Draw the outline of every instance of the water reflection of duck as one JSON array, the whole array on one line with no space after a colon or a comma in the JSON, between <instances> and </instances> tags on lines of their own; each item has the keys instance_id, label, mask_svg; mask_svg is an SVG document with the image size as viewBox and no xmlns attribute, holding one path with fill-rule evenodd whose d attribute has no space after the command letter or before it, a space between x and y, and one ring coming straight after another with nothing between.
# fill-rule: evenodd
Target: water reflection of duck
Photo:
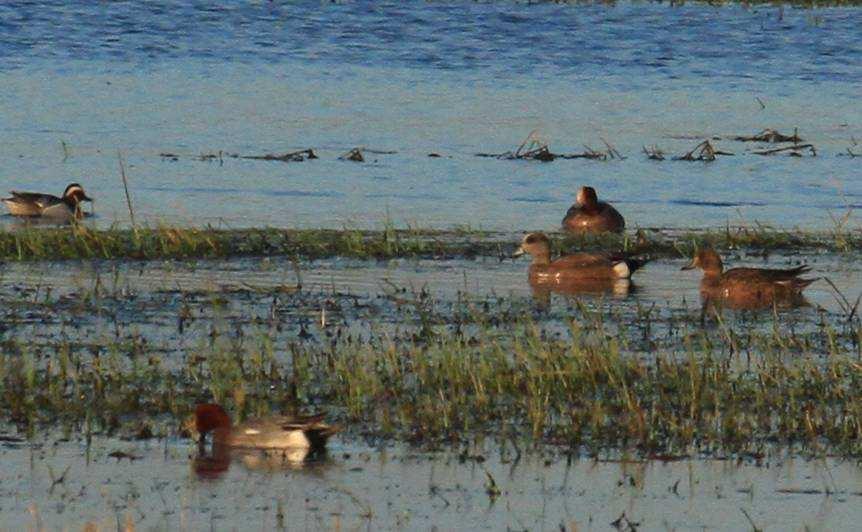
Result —
<instances>
[{"instance_id":1,"label":"water reflection of duck","mask_svg":"<svg viewBox=\"0 0 862 532\"><path fill-rule=\"evenodd\" d=\"M305 470L313 465L318 466L324 463L326 456L326 448L294 448L272 449L258 449L240 448L214 444L210 453L202 450L192 460L192 469L197 476L202 479L214 479L222 477L229 469L232 462L239 462L248 470L258 472L268 473L293 470Z\"/></svg>"},{"instance_id":2,"label":"water reflection of duck","mask_svg":"<svg viewBox=\"0 0 862 532\"><path fill-rule=\"evenodd\" d=\"M570 232L581 234L587 233L622 232L625 226L624 218L616 209L609 204L598 200L595 188L585 186L580 189L577 195L575 204L570 208L562 221L563 230Z\"/></svg>"},{"instance_id":3,"label":"water reflection of duck","mask_svg":"<svg viewBox=\"0 0 862 532\"><path fill-rule=\"evenodd\" d=\"M83 188L77 182L67 185L62 197L42 193L11 191L11 197L2 199L12 216L37 217L59 221L69 221L83 218L83 212L79 204L84 201L91 202L91 198L87 196Z\"/></svg>"},{"instance_id":4,"label":"water reflection of duck","mask_svg":"<svg viewBox=\"0 0 862 532\"><path fill-rule=\"evenodd\" d=\"M625 298L636 288L630 279L564 279L559 282L552 283L530 282L533 296L539 302L549 302L550 293L554 293L566 296L592 295L597 296L610 296L614 298Z\"/></svg>"},{"instance_id":5,"label":"water reflection of duck","mask_svg":"<svg viewBox=\"0 0 862 532\"><path fill-rule=\"evenodd\" d=\"M646 261L619 254L600 252L579 252L551 261L551 252L550 241L544 233L532 233L525 236L514 256L529 254L533 258L529 268L529 281L532 286L566 294L573 294L610 292L624 295L628 293L630 286L628 280L635 271L644 265Z\"/></svg>"},{"instance_id":6,"label":"water reflection of duck","mask_svg":"<svg viewBox=\"0 0 862 532\"><path fill-rule=\"evenodd\" d=\"M249 420L239 425L233 426L229 416L222 407L216 404L201 404L196 406L194 417L194 426L200 437L199 444L204 445L206 434L212 432L214 446L268 449L316 449L323 448L330 437L337 432L339 428L326 424L323 420L326 414L319 414L308 416L274 416Z\"/></svg>"},{"instance_id":7,"label":"water reflection of duck","mask_svg":"<svg viewBox=\"0 0 862 532\"><path fill-rule=\"evenodd\" d=\"M564 282L552 284L530 283L532 297L538 307L546 309L550 308L552 293L569 297L588 296L604 297L608 296L614 299L624 299L636 288L630 279L616 279L614 280L589 280L585 282L578 280L571 282Z\"/></svg>"},{"instance_id":8,"label":"water reflection of duck","mask_svg":"<svg viewBox=\"0 0 862 532\"><path fill-rule=\"evenodd\" d=\"M807 303L801 292L817 279L813 278L800 278L799 276L810 271L810 267L804 265L789 269L736 268L724 271L722 261L718 253L711 249L701 249L682 270L700 268L705 272L700 287L701 298L704 304L711 304L732 309L755 309L775 306L784 307L797 307Z\"/></svg>"}]
</instances>

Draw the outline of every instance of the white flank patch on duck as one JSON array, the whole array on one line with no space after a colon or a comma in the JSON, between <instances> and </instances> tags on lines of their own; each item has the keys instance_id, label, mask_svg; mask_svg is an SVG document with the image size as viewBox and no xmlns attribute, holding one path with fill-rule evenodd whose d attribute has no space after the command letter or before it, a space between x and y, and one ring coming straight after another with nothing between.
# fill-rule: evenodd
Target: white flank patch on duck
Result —
<instances>
[{"instance_id":1,"label":"white flank patch on duck","mask_svg":"<svg viewBox=\"0 0 862 532\"><path fill-rule=\"evenodd\" d=\"M631 277L631 272L628 264L624 261L620 261L613 265L613 270L615 273L616 277L624 279Z\"/></svg>"},{"instance_id":2,"label":"white flank patch on duck","mask_svg":"<svg viewBox=\"0 0 862 532\"><path fill-rule=\"evenodd\" d=\"M282 444L279 446L289 448L306 448L310 446L310 442L303 430L291 430L283 434L281 438Z\"/></svg>"},{"instance_id":3,"label":"white flank patch on duck","mask_svg":"<svg viewBox=\"0 0 862 532\"><path fill-rule=\"evenodd\" d=\"M45 218L60 220L70 220L74 218L74 211L70 209L66 203L60 202L43 208L41 215Z\"/></svg>"}]
</instances>

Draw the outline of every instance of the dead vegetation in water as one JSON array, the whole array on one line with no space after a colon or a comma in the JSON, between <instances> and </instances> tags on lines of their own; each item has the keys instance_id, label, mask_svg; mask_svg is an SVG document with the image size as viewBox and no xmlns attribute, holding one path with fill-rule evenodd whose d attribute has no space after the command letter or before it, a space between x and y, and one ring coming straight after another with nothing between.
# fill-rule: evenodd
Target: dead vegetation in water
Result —
<instances>
[{"instance_id":1,"label":"dead vegetation in water","mask_svg":"<svg viewBox=\"0 0 862 532\"><path fill-rule=\"evenodd\" d=\"M339 160L344 160L356 162L364 162L365 159L360 148L353 148L346 153L338 157Z\"/></svg>"},{"instance_id":2,"label":"dead vegetation in water","mask_svg":"<svg viewBox=\"0 0 862 532\"><path fill-rule=\"evenodd\" d=\"M749 136L738 135L730 138L733 140L741 142L757 142L774 144L789 143L792 145L773 148L763 149L752 151L752 154L765 156L780 155L785 155L793 157L817 156L817 151L814 145L810 143L804 143L804 139L799 136L798 128L794 128L793 135L785 135L771 128L767 128L756 134Z\"/></svg>"},{"instance_id":3,"label":"dead vegetation in water","mask_svg":"<svg viewBox=\"0 0 862 532\"><path fill-rule=\"evenodd\" d=\"M794 145L764 150L754 151L751 153L758 155L762 155L766 156L782 154L794 157L802 157L807 156L816 157L817 153L816 148L811 144L794 144Z\"/></svg>"},{"instance_id":4,"label":"dead vegetation in water","mask_svg":"<svg viewBox=\"0 0 862 532\"><path fill-rule=\"evenodd\" d=\"M551 151L548 141L541 136L538 130L533 130L516 149L499 153L478 152L474 156L507 160L531 160L543 162L551 162L557 159L582 159L606 161L627 159L605 138L600 138L605 149L597 149L585 144L583 152L557 153ZM754 135L739 135L723 138L740 142L758 142L774 144L789 142L793 145L752 151L748 153L765 156L776 155L786 155L794 157L818 156L817 148L812 143L805 143L798 133L798 129L794 129L793 135L785 135L769 127ZM244 155L219 151L190 156L190 158L201 161L217 162L222 166L226 158L235 159L289 162L299 162L320 158L311 148L291 152L257 155ZM689 135L671 135L667 138L689 140L704 139L691 150L670 159L681 161L700 161L711 162L716 160L718 156L734 156L734 153L718 149L712 142L724 139L719 136ZM362 147L355 147L336 157L339 161L366 162L366 153L381 154L393 154L398 152L390 150L374 150ZM642 150L649 160L663 161L667 158L665 152L654 144L651 148L643 145ZM184 156L171 152L162 152L158 155L166 160L177 161ZM837 155L854 158L859 155L851 147ZM426 155L431 158L442 158L439 153L433 152ZM855 139L852 146L856 146Z\"/></svg>"},{"instance_id":5,"label":"dead vegetation in water","mask_svg":"<svg viewBox=\"0 0 862 532\"><path fill-rule=\"evenodd\" d=\"M312 149L304 149L301 150L279 154L251 155L243 156L238 157L242 159L261 160L269 161L292 162L301 162L307 160L319 159Z\"/></svg>"},{"instance_id":6,"label":"dead vegetation in water","mask_svg":"<svg viewBox=\"0 0 862 532\"><path fill-rule=\"evenodd\" d=\"M501 153L476 153L476 157L482 157L509 160L535 160L545 162L549 162L559 159L586 159L607 161L615 159L619 160L626 159L615 147L604 139L600 139L606 146L604 151L594 149L588 145L584 145L585 151L580 153L560 154L551 152L547 141L543 140L538 131L534 129L514 151L508 151Z\"/></svg>"},{"instance_id":7,"label":"dead vegetation in water","mask_svg":"<svg viewBox=\"0 0 862 532\"><path fill-rule=\"evenodd\" d=\"M716 149L709 140L705 140L684 154L673 158L673 160L682 161L698 161L711 162L716 160L718 156L733 156L733 153Z\"/></svg>"},{"instance_id":8,"label":"dead vegetation in water","mask_svg":"<svg viewBox=\"0 0 862 532\"><path fill-rule=\"evenodd\" d=\"M195 160L209 162L217 162L223 166L225 158L236 159L287 162L302 162L308 160L312 160L320 158L314 153L313 149L308 148L304 149L282 153L271 153L259 155L243 155L236 153L228 153L221 150L217 152L205 153L189 157ZM178 161L183 156L172 152L162 152L158 154L162 159L174 162Z\"/></svg>"},{"instance_id":9,"label":"dead vegetation in water","mask_svg":"<svg viewBox=\"0 0 862 532\"><path fill-rule=\"evenodd\" d=\"M858 141L853 137L851 137L850 141L850 145L845 151L838 154L840 156L854 158L862 156L862 153L858 153L854 151L859 145Z\"/></svg>"},{"instance_id":10,"label":"dead vegetation in water","mask_svg":"<svg viewBox=\"0 0 862 532\"><path fill-rule=\"evenodd\" d=\"M665 160L665 152L655 145L650 147L643 146L642 150L649 160L654 160L661 161Z\"/></svg>"},{"instance_id":11,"label":"dead vegetation in water","mask_svg":"<svg viewBox=\"0 0 862 532\"><path fill-rule=\"evenodd\" d=\"M756 134L748 136L741 135L733 136L732 140L743 142L783 143L788 142L798 144L804 141L798 134L798 128L794 128L794 132L793 135L785 135L771 128L767 128Z\"/></svg>"},{"instance_id":12,"label":"dead vegetation in water","mask_svg":"<svg viewBox=\"0 0 862 532\"><path fill-rule=\"evenodd\" d=\"M314 160L321 158L310 148L281 153L269 153L258 155L245 155L237 153L230 153L222 151L206 153L186 157L195 160L209 162L218 162L220 166L224 165L225 159L272 161L288 163ZM365 162L364 153L383 154L393 154L398 152L387 150L378 150L356 147L341 155L336 159L357 162ZM162 152L158 155L164 160L175 162L185 156L172 152Z\"/></svg>"}]
</instances>

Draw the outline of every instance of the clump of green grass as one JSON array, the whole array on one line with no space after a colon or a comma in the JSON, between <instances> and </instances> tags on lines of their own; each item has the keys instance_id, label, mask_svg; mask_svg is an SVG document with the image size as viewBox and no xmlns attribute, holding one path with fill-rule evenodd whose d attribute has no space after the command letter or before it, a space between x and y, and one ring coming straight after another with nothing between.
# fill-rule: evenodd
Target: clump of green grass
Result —
<instances>
[{"instance_id":1,"label":"clump of green grass","mask_svg":"<svg viewBox=\"0 0 862 532\"><path fill-rule=\"evenodd\" d=\"M381 231L337 230L298 230L269 228L249 229L182 228L162 226L150 228L124 229L117 228L92 229L79 225L59 228L29 228L10 231L0 231L0 260L19 261L34 261L80 259L203 259L251 256L288 256L310 259L337 256L367 259L421 256L442 256L456 254L492 254L498 246L487 242L464 242L470 238L460 235L456 240L454 233L387 228Z\"/></svg>"},{"instance_id":2,"label":"clump of green grass","mask_svg":"<svg viewBox=\"0 0 862 532\"><path fill-rule=\"evenodd\" d=\"M658 355L653 362L624 355L615 339L594 343L576 333L572 341L548 341L529 325L510 341L483 339L471 345L448 339L434 345L399 350L391 346L372 346L326 353L330 371L342 377L326 381L327 401L343 401L347 417L357 422L401 427L397 434L408 439L459 440L477 429L498 433L530 434L533 439L598 453L610 449L632 449L647 455L706 453L760 453L774 445L801 448L809 452L834 451L858 454L862 442L861 367L855 362L839 356L824 364L806 357L792 362L771 356L747 367L739 367L732 357L693 349L687 357Z\"/></svg>"},{"instance_id":3,"label":"clump of green grass","mask_svg":"<svg viewBox=\"0 0 862 532\"><path fill-rule=\"evenodd\" d=\"M303 259L315 259L337 256L364 259L386 259L404 257L445 257L508 256L517 244L517 235L459 228L451 231L412 228L398 229L389 224L379 231L263 228L243 229L190 228L162 226L155 227L92 229L82 225L56 228L27 228L0 232L0 261L41 261L79 259L206 259L251 256L288 256ZM759 227L682 232L674 231L639 231L633 235L604 235L575 237L551 233L556 249L563 251L578 249L611 249L661 256L690 255L696 247L708 245L719 249L796 250L821 250L835 252L851 252L862 247L862 233L848 231L812 232L779 230Z\"/></svg>"}]
</instances>

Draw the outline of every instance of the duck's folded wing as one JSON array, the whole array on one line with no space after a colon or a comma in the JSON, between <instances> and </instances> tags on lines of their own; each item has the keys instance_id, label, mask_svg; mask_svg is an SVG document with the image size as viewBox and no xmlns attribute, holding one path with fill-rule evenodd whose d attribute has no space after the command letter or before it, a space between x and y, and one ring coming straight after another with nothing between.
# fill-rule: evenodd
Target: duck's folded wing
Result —
<instances>
[{"instance_id":1,"label":"duck's folded wing","mask_svg":"<svg viewBox=\"0 0 862 532\"><path fill-rule=\"evenodd\" d=\"M324 427L326 426L324 419L326 415L325 413L317 413L317 414L305 416L304 415L288 416L282 416L276 419L276 423L284 430L306 430L311 428Z\"/></svg>"},{"instance_id":2,"label":"duck's folded wing","mask_svg":"<svg viewBox=\"0 0 862 532\"><path fill-rule=\"evenodd\" d=\"M810 267L804 265L789 269L768 269L746 268L736 268L729 270L722 275L725 280L745 282L771 282L778 283L792 280L809 271Z\"/></svg>"},{"instance_id":3,"label":"duck's folded wing","mask_svg":"<svg viewBox=\"0 0 862 532\"><path fill-rule=\"evenodd\" d=\"M552 262L556 266L567 268L581 268L599 265L608 265L612 263L611 257L604 253L577 253L570 255L564 256Z\"/></svg>"},{"instance_id":4,"label":"duck's folded wing","mask_svg":"<svg viewBox=\"0 0 862 532\"><path fill-rule=\"evenodd\" d=\"M11 191L13 201L14 200L29 203L33 203L39 205L41 208L61 201L58 197L48 194L29 192L15 191Z\"/></svg>"},{"instance_id":5,"label":"duck's folded wing","mask_svg":"<svg viewBox=\"0 0 862 532\"><path fill-rule=\"evenodd\" d=\"M802 265L797 267L788 269L773 270L769 270L782 279L788 279L796 277L802 274L808 273L811 269L810 266Z\"/></svg>"},{"instance_id":6,"label":"duck's folded wing","mask_svg":"<svg viewBox=\"0 0 862 532\"><path fill-rule=\"evenodd\" d=\"M325 413L318 413L318 414L307 416L295 416L283 418L283 420L280 424L281 429L288 432L300 431L305 435L311 447L320 447L324 446L330 437L340 431L339 426L329 425L324 421Z\"/></svg>"}]
</instances>

